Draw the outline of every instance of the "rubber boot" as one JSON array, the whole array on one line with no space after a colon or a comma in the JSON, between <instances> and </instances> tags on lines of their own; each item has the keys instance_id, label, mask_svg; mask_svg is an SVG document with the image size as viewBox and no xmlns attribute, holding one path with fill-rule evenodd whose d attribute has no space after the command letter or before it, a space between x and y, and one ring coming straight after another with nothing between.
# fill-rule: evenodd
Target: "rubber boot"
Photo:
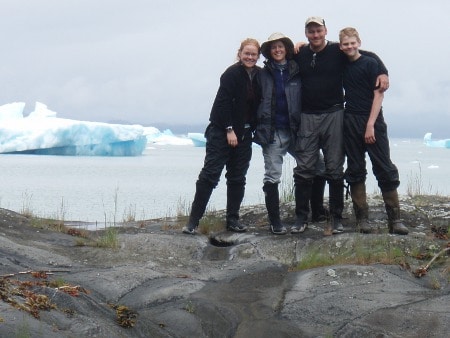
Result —
<instances>
[{"instance_id":1,"label":"rubber boot","mask_svg":"<svg viewBox=\"0 0 450 338\"><path fill-rule=\"evenodd\" d=\"M277 183L272 183L266 182L263 187L265 198L265 202L267 210L270 223L270 228L272 233L276 234L283 235L287 233L286 227L282 223L280 218L279 199L279 192Z\"/></svg>"},{"instance_id":2,"label":"rubber boot","mask_svg":"<svg viewBox=\"0 0 450 338\"><path fill-rule=\"evenodd\" d=\"M295 198L296 208L295 206L296 219L295 223L291 229L291 233L301 233L305 231L308 225L307 221L309 212L309 206L311 197L312 187L312 180L303 180L303 179L296 182L295 187Z\"/></svg>"},{"instance_id":3,"label":"rubber boot","mask_svg":"<svg viewBox=\"0 0 450 338\"><path fill-rule=\"evenodd\" d=\"M330 212L332 227L332 233L337 234L342 233L344 230L342 223L342 214L344 206L344 187L343 178L338 180L329 180L329 202Z\"/></svg>"},{"instance_id":4,"label":"rubber boot","mask_svg":"<svg viewBox=\"0 0 450 338\"><path fill-rule=\"evenodd\" d=\"M247 231L247 226L246 226L239 222L239 212L242 201L244 196L245 190L245 185L239 185L227 184L227 203L226 224L227 230L237 232L243 232Z\"/></svg>"},{"instance_id":5,"label":"rubber boot","mask_svg":"<svg viewBox=\"0 0 450 338\"><path fill-rule=\"evenodd\" d=\"M408 229L403 223L400 219L400 208L399 204L398 193L396 189L391 191L386 192L382 192L383 199L385 203L385 206L388 217L388 221L389 233L393 234L406 235L410 232Z\"/></svg>"},{"instance_id":6,"label":"rubber boot","mask_svg":"<svg viewBox=\"0 0 450 338\"><path fill-rule=\"evenodd\" d=\"M188 234L195 234L195 229L198 227L200 219L202 218L204 214L211 195L214 187L210 184L206 182L200 181L196 181L196 190L191 208L188 224L182 228L182 232Z\"/></svg>"},{"instance_id":7,"label":"rubber boot","mask_svg":"<svg viewBox=\"0 0 450 338\"><path fill-rule=\"evenodd\" d=\"M366 187L365 182L359 182L350 184L350 190L356 222L356 227L359 232L364 233L371 233L372 230L368 222L368 213L369 207L367 202Z\"/></svg>"},{"instance_id":8,"label":"rubber boot","mask_svg":"<svg viewBox=\"0 0 450 338\"><path fill-rule=\"evenodd\" d=\"M327 221L329 214L328 210L325 209L323 205L324 201L324 194L326 182L325 178L321 176L316 176L313 181L312 188L310 206L311 204L311 222L319 222L321 223Z\"/></svg>"}]
</instances>

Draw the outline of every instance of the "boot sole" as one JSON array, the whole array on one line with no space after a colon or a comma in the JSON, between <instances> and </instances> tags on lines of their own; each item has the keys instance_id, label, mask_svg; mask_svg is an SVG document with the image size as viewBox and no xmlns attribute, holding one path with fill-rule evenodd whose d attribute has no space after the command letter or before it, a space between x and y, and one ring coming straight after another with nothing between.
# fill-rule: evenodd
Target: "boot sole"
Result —
<instances>
[{"instance_id":1,"label":"boot sole","mask_svg":"<svg viewBox=\"0 0 450 338\"><path fill-rule=\"evenodd\" d=\"M195 235L195 229L192 229L192 230L186 227L183 227L182 232L182 233L191 235Z\"/></svg>"},{"instance_id":2,"label":"boot sole","mask_svg":"<svg viewBox=\"0 0 450 338\"><path fill-rule=\"evenodd\" d=\"M291 234L303 233L307 228L308 227L307 224L302 225L304 226L299 227L295 227L291 228L291 231L290 229Z\"/></svg>"},{"instance_id":3,"label":"boot sole","mask_svg":"<svg viewBox=\"0 0 450 338\"><path fill-rule=\"evenodd\" d=\"M282 229L274 229L271 225L271 232L276 235L283 235L287 234L287 229L283 227Z\"/></svg>"}]
</instances>

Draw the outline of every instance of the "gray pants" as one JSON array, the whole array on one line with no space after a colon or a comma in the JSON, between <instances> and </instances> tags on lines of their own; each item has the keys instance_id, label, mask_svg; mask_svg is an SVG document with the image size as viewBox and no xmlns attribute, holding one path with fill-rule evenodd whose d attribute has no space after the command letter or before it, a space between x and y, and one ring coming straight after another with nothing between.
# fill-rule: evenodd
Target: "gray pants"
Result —
<instances>
[{"instance_id":1,"label":"gray pants","mask_svg":"<svg viewBox=\"0 0 450 338\"><path fill-rule=\"evenodd\" d=\"M274 137L274 142L270 144L262 146L262 151L264 159L265 171L263 183L272 183L279 184L282 175L282 171L284 156L288 153L295 159L297 166L299 162L295 148L294 140L292 139L291 132L287 129L276 129ZM315 164L314 168L315 174L323 175L325 168L323 157L320 153L319 155L319 159ZM297 172L296 168L293 172Z\"/></svg>"},{"instance_id":2,"label":"gray pants","mask_svg":"<svg viewBox=\"0 0 450 338\"><path fill-rule=\"evenodd\" d=\"M342 109L329 113L308 114L302 113L301 120L300 131L296 146L296 153L297 163L296 174L305 180L311 180L316 174L316 164L320 157L320 150L322 150L325 163L325 171L323 175L327 180L339 180L343 178L343 168L345 160L343 138L343 120L344 110Z\"/></svg>"}]
</instances>

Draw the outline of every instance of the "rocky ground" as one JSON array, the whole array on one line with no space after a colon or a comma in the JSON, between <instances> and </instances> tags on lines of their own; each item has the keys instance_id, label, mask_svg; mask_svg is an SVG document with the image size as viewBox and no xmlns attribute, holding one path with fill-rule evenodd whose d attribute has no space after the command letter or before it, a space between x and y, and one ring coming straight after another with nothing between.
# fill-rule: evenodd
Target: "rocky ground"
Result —
<instances>
[{"instance_id":1,"label":"rocky ground","mask_svg":"<svg viewBox=\"0 0 450 338\"><path fill-rule=\"evenodd\" d=\"M152 220L128 223L119 228L118 249L101 248L91 244L105 232L99 231L50 230L45 221L37 221L0 208L0 337L343 337L447 337L450 330L450 263L446 249L449 245L450 198L433 196L409 198L403 196L401 204L402 215L411 232L408 236L388 235L382 201L375 196L370 201L374 234L364 235L355 232L349 205L346 211L345 234L327 236L326 224L313 224L301 235L274 236L269 232L263 206L245 207L241 218L250 225L250 231L242 235L223 231L221 211L208 218L214 225L202 224L202 230L215 229L211 233L192 236L180 233L185 218ZM283 204L283 218L288 225L293 222L292 203Z\"/></svg>"}]
</instances>

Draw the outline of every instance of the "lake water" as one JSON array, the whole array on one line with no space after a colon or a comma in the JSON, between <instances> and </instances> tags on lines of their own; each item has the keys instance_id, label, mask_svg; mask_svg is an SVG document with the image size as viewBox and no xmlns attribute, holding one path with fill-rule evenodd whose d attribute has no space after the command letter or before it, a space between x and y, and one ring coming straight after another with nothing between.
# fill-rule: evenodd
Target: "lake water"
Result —
<instances>
[{"instance_id":1,"label":"lake water","mask_svg":"<svg viewBox=\"0 0 450 338\"><path fill-rule=\"evenodd\" d=\"M69 220L104 223L119 222L130 217L137 219L148 219L174 215L179 211L185 212L192 200L195 189L195 182L203 163L205 149L191 146L167 145L165 146L151 146L140 157L78 157L19 155L0 155L0 207L20 212L27 210L38 216ZM450 149L426 147L421 139L391 139L391 157L399 169L401 180L400 193L405 194L410 190L420 189L421 193L449 195L450 191ZM260 147L254 147L254 154L247 178L245 205L263 203L262 183L263 171L263 161ZM211 198L209 208L222 210L225 206L226 186L223 177ZM369 171L367 193L374 193L378 191L368 160ZM287 157L285 168L287 182L291 181L293 161Z\"/></svg>"}]
</instances>

